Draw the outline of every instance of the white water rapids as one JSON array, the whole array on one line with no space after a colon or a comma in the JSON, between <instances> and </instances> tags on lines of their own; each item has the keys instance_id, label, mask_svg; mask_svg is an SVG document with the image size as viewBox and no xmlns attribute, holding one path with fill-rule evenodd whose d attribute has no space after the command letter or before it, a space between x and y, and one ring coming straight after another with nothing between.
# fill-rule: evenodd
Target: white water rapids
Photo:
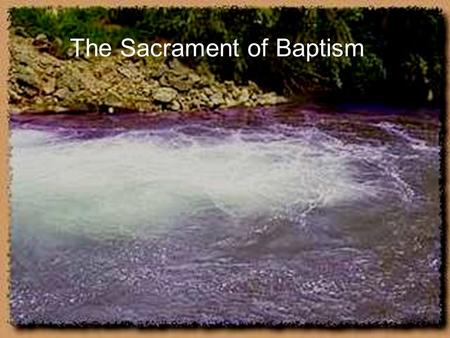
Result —
<instances>
[{"instance_id":1,"label":"white water rapids","mask_svg":"<svg viewBox=\"0 0 450 338\"><path fill-rule=\"evenodd\" d=\"M12 314L17 323L131 322L136 323L261 323L266 324L284 322L301 324L352 323L368 324L387 320L392 323L436 322L440 314L438 302L440 254L439 175L439 148L396 123L374 121L369 127L387 135L385 140L342 137L314 126L296 127L279 124L257 128L228 128L197 124L140 130L125 130L87 137L64 128L13 128L11 136L12 274Z\"/></svg>"},{"instance_id":2,"label":"white water rapids","mask_svg":"<svg viewBox=\"0 0 450 338\"><path fill-rule=\"evenodd\" d=\"M114 231L128 231L133 233L138 229L151 233L158 230L162 231L192 215L213 209L235 218L243 218L260 214L297 215L312 206L330 206L346 201L358 200L377 192L373 182L358 180L359 170L352 162L357 160L355 150L343 148L338 140L326 137L316 130L301 132L295 137L268 132L247 135L237 132L220 138L187 135L175 129L161 135L143 132L133 132L99 139L81 140L62 140L55 134L41 131L13 130L12 142L15 152L12 158L14 223L27 224L32 218L34 227L91 233Z\"/></svg>"}]
</instances>

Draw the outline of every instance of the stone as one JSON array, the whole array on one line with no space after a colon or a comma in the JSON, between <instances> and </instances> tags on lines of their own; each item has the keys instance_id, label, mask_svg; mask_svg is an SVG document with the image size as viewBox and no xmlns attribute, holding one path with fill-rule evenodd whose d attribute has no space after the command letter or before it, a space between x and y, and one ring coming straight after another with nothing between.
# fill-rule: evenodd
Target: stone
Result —
<instances>
[{"instance_id":1,"label":"stone","mask_svg":"<svg viewBox=\"0 0 450 338\"><path fill-rule=\"evenodd\" d=\"M69 94L69 90L66 88L60 88L56 90L56 91L53 95L60 100L64 100Z\"/></svg>"},{"instance_id":2,"label":"stone","mask_svg":"<svg viewBox=\"0 0 450 338\"><path fill-rule=\"evenodd\" d=\"M156 101L164 103L168 103L172 101L176 98L178 92L174 89L169 87L160 87L153 92L153 99Z\"/></svg>"},{"instance_id":3,"label":"stone","mask_svg":"<svg viewBox=\"0 0 450 338\"><path fill-rule=\"evenodd\" d=\"M15 76L16 79L26 85L31 86L29 87L39 88L39 84L38 74L30 67L27 66L23 66L19 68Z\"/></svg>"},{"instance_id":4,"label":"stone","mask_svg":"<svg viewBox=\"0 0 450 338\"><path fill-rule=\"evenodd\" d=\"M262 94L262 90L258 87L256 83L252 81L249 81L248 83L248 87L251 92L254 93L258 94Z\"/></svg>"},{"instance_id":5,"label":"stone","mask_svg":"<svg viewBox=\"0 0 450 338\"><path fill-rule=\"evenodd\" d=\"M194 83L188 75L180 75L176 73L172 70L169 70L166 74L161 77L160 82L162 86L175 88L178 92L179 91L183 92L188 91L193 88Z\"/></svg>"},{"instance_id":6,"label":"stone","mask_svg":"<svg viewBox=\"0 0 450 338\"><path fill-rule=\"evenodd\" d=\"M262 105L274 105L287 102L288 101L284 98L277 95L273 92L268 92L270 93L261 94L257 100L257 104Z\"/></svg>"},{"instance_id":7,"label":"stone","mask_svg":"<svg viewBox=\"0 0 450 338\"><path fill-rule=\"evenodd\" d=\"M33 44L40 44L47 43L48 41L47 36L45 34L41 33L42 34L38 34L35 38L33 42Z\"/></svg>"},{"instance_id":8,"label":"stone","mask_svg":"<svg viewBox=\"0 0 450 338\"><path fill-rule=\"evenodd\" d=\"M228 107L233 107L238 105L238 102L237 102L231 98L226 98L225 101L225 106Z\"/></svg>"},{"instance_id":9,"label":"stone","mask_svg":"<svg viewBox=\"0 0 450 338\"><path fill-rule=\"evenodd\" d=\"M62 88L66 88L73 92L77 92L81 90L82 88L82 84L76 76L74 71L68 71L70 72L65 72L59 80L58 87Z\"/></svg>"},{"instance_id":10,"label":"stone","mask_svg":"<svg viewBox=\"0 0 450 338\"><path fill-rule=\"evenodd\" d=\"M199 98L203 103L208 104L210 101L208 97L205 93L201 92L199 95Z\"/></svg>"},{"instance_id":11,"label":"stone","mask_svg":"<svg viewBox=\"0 0 450 338\"><path fill-rule=\"evenodd\" d=\"M45 34L40 34L36 36L36 37L33 41L33 45L36 46L38 50L47 52L50 51L51 47L51 43L50 42Z\"/></svg>"},{"instance_id":12,"label":"stone","mask_svg":"<svg viewBox=\"0 0 450 338\"><path fill-rule=\"evenodd\" d=\"M14 28L14 34L18 36L24 37L28 36L27 35L25 28L21 26L17 26L19 27Z\"/></svg>"},{"instance_id":13,"label":"stone","mask_svg":"<svg viewBox=\"0 0 450 338\"><path fill-rule=\"evenodd\" d=\"M195 84L201 81L201 77L195 73L190 73L188 76L191 83L194 84Z\"/></svg>"},{"instance_id":14,"label":"stone","mask_svg":"<svg viewBox=\"0 0 450 338\"><path fill-rule=\"evenodd\" d=\"M107 93L103 103L109 106L121 106L122 102L122 98L121 97L117 92L113 90L109 90Z\"/></svg>"},{"instance_id":15,"label":"stone","mask_svg":"<svg viewBox=\"0 0 450 338\"><path fill-rule=\"evenodd\" d=\"M204 93L209 96L212 96L214 93L212 89L208 87L204 89Z\"/></svg>"},{"instance_id":16,"label":"stone","mask_svg":"<svg viewBox=\"0 0 450 338\"><path fill-rule=\"evenodd\" d=\"M234 82L229 80L225 81L224 80L224 84L228 91L232 91L235 86Z\"/></svg>"},{"instance_id":17,"label":"stone","mask_svg":"<svg viewBox=\"0 0 450 338\"><path fill-rule=\"evenodd\" d=\"M24 87L26 88L22 88L23 92L23 96L30 98L35 97L38 93L37 89L33 87Z\"/></svg>"},{"instance_id":18,"label":"stone","mask_svg":"<svg viewBox=\"0 0 450 338\"><path fill-rule=\"evenodd\" d=\"M44 80L41 87L43 92L47 95L51 94L52 93L56 90L56 82L55 78L51 77Z\"/></svg>"},{"instance_id":19,"label":"stone","mask_svg":"<svg viewBox=\"0 0 450 338\"><path fill-rule=\"evenodd\" d=\"M21 98L21 94L20 96L16 91L11 88L9 88L8 91L9 100L12 102L20 102Z\"/></svg>"},{"instance_id":20,"label":"stone","mask_svg":"<svg viewBox=\"0 0 450 338\"><path fill-rule=\"evenodd\" d=\"M70 47L66 50L65 54L68 59L75 58L76 54L76 49L74 47Z\"/></svg>"},{"instance_id":21,"label":"stone","mask_svg":"<svg viewBox=\"0 0 450 338\"><path fill-rule=\"evenodd\" d=\"M210 96L210 101L213 107L215 107L219 106L224 103L224 101L222 93L218 92L217 92Z\"/></svg>"},{"instance_id":22,"label":"stone","mask_svg":"<svg viewBox=\"0 0 450 338\"><path fill-rule=\"evenodd\" d=\"M180 75L186 74L189 70L189 68L188 68L181 63L178 59L173 59L168 62L169 69L170 68L175 74Z\"/></svg>"},{"instance_id":23,"label":"stone","mask_svg":"<svg viewBox=\"0 0 450 338\"><path fill-rule=\"evenodd\" d=\"M232 96L234 99L238 99L240 95L240 90L238 88L234 88L231 92Z\"/></svg>"},{"instance_id":24,"label":"stone","mask_svg":"<svg viewBox=\"0 0 450 338\"><path fill-rule=\"evenodd\" d=\"M169 107L171 110L176 111L180 111L181 107L181 104L176 100L174 100Z\"/></svg>"},{"instance_id":25,"label":"stone","mask_svg":"<svg viewBox=\"0 0 450 338\"><path fill-rule=\"evenodd\" d=\"M250 97L249 92L247 88L243 88L239 96L238 101L239 102L244 103L248 102Z\"/></svg>"},{"instance_id":26,"label":"stone","mask_svg":"<svg viewBox=\"0 0 450 338\"><path fill-rule=\"evenodd\" d=\"M151 78L157 79L161 77L167 70L167 66L163 64L159 65L150 67L147 67L151 69L147 69L148 75Z\"/></svg>"},{"instance_id":27,"label":"stone","mask_svg":"<svg viewBox=\"0 0 450 338\"><path fill-rule=\"evenodd\" d=\"M193 87L193 84L188 77L176 77L178 78L174 78L170 79L170 82L171 86L179 91L183 91L183 92L187 91Z\"/></svg>"},{"instance_id":28,"label":"stone","mask_svg":"<svg viewBox=\"0 0 450 338\"><path fill-rule=\"evenodd\" d=\"M117 67L117 72L121 74L127 78L129 79L134 78L134 73L133 75L131 71L130 70L130 69L123 67L119 67L118 69Z\"/></svg>"}]
</instances>

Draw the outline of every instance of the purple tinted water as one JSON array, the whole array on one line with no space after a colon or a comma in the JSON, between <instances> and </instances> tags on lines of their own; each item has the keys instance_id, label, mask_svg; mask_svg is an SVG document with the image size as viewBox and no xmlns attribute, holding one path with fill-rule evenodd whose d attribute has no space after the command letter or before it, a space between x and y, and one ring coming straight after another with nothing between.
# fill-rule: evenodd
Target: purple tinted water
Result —
<instances>
[{"instance_id":1,"label":"purple tinted water","mask_svg":"<svg viewBox=\"0 0 450 338\"><path fill-rule=\"evenodd\" d=\"M274 324L321 325L390 323L395 324L437 323L440 319L440 215L438 121L435 113L426 111L368 112L332 111L317 107L286 106L262 109L241 109L190 114L146 115L135 114L21 115L12 117L11 196L12 212L11 311L14 322L21 325L36 323L113 323L129 321L135 324Z\"/></svg>"}]
</instances>

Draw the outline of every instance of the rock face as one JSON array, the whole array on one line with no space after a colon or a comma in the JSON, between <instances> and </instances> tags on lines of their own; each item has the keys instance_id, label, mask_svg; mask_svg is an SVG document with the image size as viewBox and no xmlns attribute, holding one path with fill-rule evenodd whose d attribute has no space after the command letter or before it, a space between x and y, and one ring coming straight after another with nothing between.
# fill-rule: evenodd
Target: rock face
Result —
<instances>
[{"instance_id":1,"label":"rock face","mask_svg":"<svg viewBox=\"0 0 450 338\"><path fill-rule=\"evenodd\" d=\"M33 39L13 35L10 41L11 63L9 83L8 87L11 113L19 113L25 111L61 111L69 109L92 109L96 107L112 107L114 112L124 108L146 112L183 111L240 106L272 105L284 102L287 100L273 93L265 93L254 83L243 86L230 81L217 82L211 74L201 74L175 60L144 58L135 59L125 58L118 53L105 58L72 58L65 60L58 59L49 53L51 45L43 34Z\"/></svg>"}]
</instances>

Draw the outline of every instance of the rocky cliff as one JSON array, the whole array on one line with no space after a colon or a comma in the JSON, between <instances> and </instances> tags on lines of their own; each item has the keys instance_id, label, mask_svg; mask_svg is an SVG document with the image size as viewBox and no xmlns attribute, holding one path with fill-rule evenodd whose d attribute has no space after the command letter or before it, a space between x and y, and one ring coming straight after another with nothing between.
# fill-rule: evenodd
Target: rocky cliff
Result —
<instances>
[{"instance_id":1,"label":"rocky cliff","mask_svg":"<svg viewBox=\"0 0 450 338\"><path fill-rule=\"evenodd\" d=\"M285 98L279 96L272 92L264 93L256 84L238 85L231 81L219 82L209 73L188 68L175 59L129 59L116 54L106 58L77 58L59 59L52 55L51 50L52 46L43 35L32 39L13 35L10 39L10 76L8 88L11 114L27 111L43 111L88 110L96 109L111 113L123 109L130 109L144 112L187 111L243 106L272 105L285 102Z\"/></svg>"}]
</instances>

